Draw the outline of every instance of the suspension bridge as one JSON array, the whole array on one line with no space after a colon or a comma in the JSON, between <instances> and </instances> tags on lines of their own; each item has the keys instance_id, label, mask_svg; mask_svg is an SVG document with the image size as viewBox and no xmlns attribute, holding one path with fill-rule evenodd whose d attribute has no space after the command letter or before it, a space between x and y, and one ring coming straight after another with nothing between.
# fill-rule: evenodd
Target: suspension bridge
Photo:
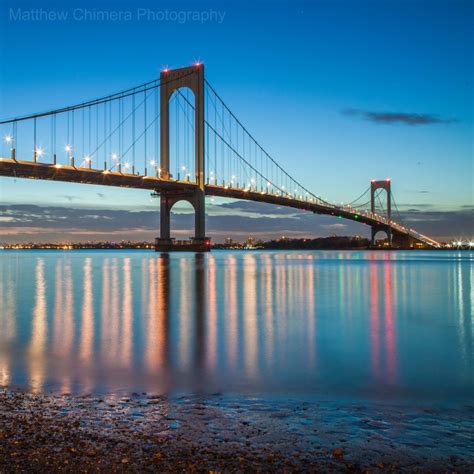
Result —
<instances>
[{"instance_id":1,"label":"suspension bridge","mask_svg":"<svg viewBox=\"0 0 474 474\"><path fill-rule=\"evenodd\" d=\"M111 95L63 108L0 121L4 139L0 168L0 176L48 180L147 189L160 198L160 236L156 240L156 250L210 250L210 240L205 233L205 195L269 203L356 221L371 227L373 246L378 231L385 232L389 245L397 248L426 247L440 247L438 242L402 224L389 180L371 181L369 187L356 199L350 203L338 205L313 193L281 167L238 119L205 77L203 64L197 63L192 66L173 70L164 69L157 79ZM171 239L171 208L182 199L191 203L195 212L195 235L188 242ZM392 218L393 208L398 216L397 221Z\"/></svg>"}]
</instances>

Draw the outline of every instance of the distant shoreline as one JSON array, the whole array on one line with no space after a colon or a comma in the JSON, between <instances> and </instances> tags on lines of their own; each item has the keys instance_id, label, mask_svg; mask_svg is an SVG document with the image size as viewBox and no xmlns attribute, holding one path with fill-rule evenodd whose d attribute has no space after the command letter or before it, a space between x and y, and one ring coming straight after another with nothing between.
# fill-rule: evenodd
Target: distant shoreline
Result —
<instances>
[{"instance_id":1,"label":"distant shoreline","mask_svg":"<svg viewBox=\"0 0 474 474\"><path fill-rule=\"evenodd\" d=\"M222 250L249 251L254 250L283 250L287 251L316 250L331 250L335 251L348 250L392 250L466 250L473 249L471 242L463 242L463 247L455 246L438 248L419 246L408 248L390 248L387 241L378 241L379 246L371 248L369 239L359 236L334 236L330 237L320 237L312 239L308 238L297 239L286 237L282 237L277 240L262 241L249 237L245 242L238 242L228 237L224 242L211 244L211 251ZM155 250L154 242L142 242L122 241L118 242L104 241L97 242L36 242L14 243L0 243L0 250L128 250Z\"/></svg>"},{"instance_id":2,"label":"distant shoreline","mask_svg":"<svg viewBox=\"0 0 474 474\"><path fill-rule=\"evenodd\" d=\"M219 248L211 248L211 252L222 251L236 251L240 252L249 251L292 251L290 252L299 251L389 251L394 252L405 251L451 251L455 250L460 251L473 251L472 249L464 248L412 248L408 249L390 248L385 248L381 247L373 248L366 247L362 248L349 248L345 247L335 248L273 248ZM94 251L98 250L105 251L147 251L154 252L154 248L147 248L125 247L121 248L105 247L89 247L65 249L61 248L36 247L32 248L0 248L0 251L42 251L46 250L63 252L70 251ZM187 253L185 252L157 252L158 253ZM195 252L186 252L189 253L197 253Z\"/></svg>"}]
</instances>

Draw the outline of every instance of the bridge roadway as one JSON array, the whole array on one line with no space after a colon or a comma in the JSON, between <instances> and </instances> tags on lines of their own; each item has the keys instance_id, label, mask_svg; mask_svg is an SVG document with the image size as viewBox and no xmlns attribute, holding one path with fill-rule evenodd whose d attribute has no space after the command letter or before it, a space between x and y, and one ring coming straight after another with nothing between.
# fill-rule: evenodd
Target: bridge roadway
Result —
<instances>
[{"instance_id":1,"label":"bridge roadway","mask_svg":"<svg viewBox=\"0 0 474 474\"><path fill-rule=\"evenodd\" d=\"M123 172L76 167L66 165L14 160L7 158L0 158L0 176L69 182L151 190L158 193L162 190L185 196L197 188L194 183L186 181L179 181L150 176L146 176ZM299 199L268 193L208 184L205 187L205 195L262 202L304 210L319 214L329 215L343 218L358 222L384 230L390 228L395 239L405 240L404 247L408 241L419 242L427 246L436 248L440 247L439 243L413 230L371 212L353 209L348 206L324 205L309 199Z\"/></svg>"}]
</instances>

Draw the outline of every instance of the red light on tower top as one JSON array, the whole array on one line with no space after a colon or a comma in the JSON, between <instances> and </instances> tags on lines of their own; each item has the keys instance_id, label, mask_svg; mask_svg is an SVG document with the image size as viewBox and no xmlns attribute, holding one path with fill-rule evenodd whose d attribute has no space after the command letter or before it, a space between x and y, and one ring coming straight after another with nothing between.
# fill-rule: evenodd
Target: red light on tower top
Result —
<instances>
[{"instance_id":1,"label":"red light on tower top","mask_svg":"<svg viewBox=\"0 0 474 474\"><path fill-rule=\"evenodd\" d=\"M165 74L169 72L171 70L167 67L165 67L162 71L162 73L166 73Z\"/></svg>"},{"instance_id":2,"label":"red light on tower top","mask_svg":"<svg viewBox=\"0 0 474 474\"><path fill-rule=\"evenodd\" d=\"M202 66L202 62L198 60L194 62L194 66L197 67L198 67Z\"/></svg>"}]
</instances>

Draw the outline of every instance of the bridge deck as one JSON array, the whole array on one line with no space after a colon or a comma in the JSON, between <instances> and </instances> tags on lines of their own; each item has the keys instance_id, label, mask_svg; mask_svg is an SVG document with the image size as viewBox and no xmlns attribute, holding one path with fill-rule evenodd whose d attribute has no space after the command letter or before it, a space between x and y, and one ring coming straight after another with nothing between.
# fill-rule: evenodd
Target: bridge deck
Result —
<instances>
[{"instance_id":1,"label":"bridge deck","mask_svg":"<svg viewBox=\"0 0 474 474\"><path fill-rule=\"evenodd\" d=\"M47 163L36 163L28 161L16 161L6 158L0 158L0 176L5 176L22 178L59 181L132 188L154 190L166 190L187 191L195 189L196 185L189 182L179 182L172 180L167 180L152 176L144 176L123 172L98 170L86 168L75 167L59 164L55 165Z\"/></svg>"},{"instance_id":2,"label":"bridge deck","mask_svg":"<svg viewBox=\"0 0 474 474\"><path fill-rule=\"evenodd\" d=\"M158 192L162 190L167 192L174 191L178 194L191 192L197 187L193 182L169 180L153 176L145 176L122 172L73 167L59 164L39 163L28 161L17 161L7 158L0 158L0 176L70 182L151 190ZM207 184L205 188L206 195L268 203L288 207L305 210L315 213L340 217L371 226L391 228L392 232L408 236L414 240L433 247L440 247L437 242L393 221L387 221L384 217L368 212L363 212L347 207L323 205L310 199L297 199L269 193L212 185Z\"/></svg>"}]
</instances>

